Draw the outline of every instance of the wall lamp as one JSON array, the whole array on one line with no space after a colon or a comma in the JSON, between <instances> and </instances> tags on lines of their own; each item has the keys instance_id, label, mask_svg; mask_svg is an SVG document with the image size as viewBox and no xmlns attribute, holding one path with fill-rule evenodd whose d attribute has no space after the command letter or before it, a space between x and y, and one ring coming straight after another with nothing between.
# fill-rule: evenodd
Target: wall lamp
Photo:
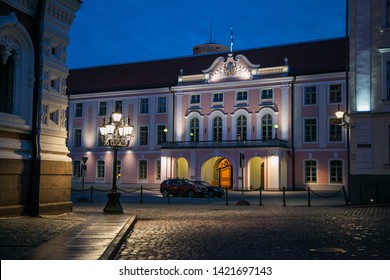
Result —
<instances>
[{"instance_id":1,"label":"wall lamp","mask_svg":"<svg viewBox=\"0 0 390 280\"><path fill-rule=\"evenodd\" d=\"M339 126L342 126L346 128L350 128L354 127L350 122L350 117L343 111L341 109L340 105L338 105L338 109L335 113L337 119L340 121Z\"/></svg>"}]
</instances>

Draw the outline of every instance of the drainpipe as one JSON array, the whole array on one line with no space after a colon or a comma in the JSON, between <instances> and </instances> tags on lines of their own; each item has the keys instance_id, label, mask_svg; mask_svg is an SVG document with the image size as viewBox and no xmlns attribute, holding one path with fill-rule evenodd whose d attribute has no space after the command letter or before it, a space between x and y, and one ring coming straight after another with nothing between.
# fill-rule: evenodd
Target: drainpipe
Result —
<instances>
[{"instance_id":1,"label":"drainpipe","mask_svg":"<svg viewBox=\"0 0 390 280\"><path fill-rule=\"evenodd\" d=\"M36 29L37 33L35 42L36 42L34 66L35 74L35 84L33 94L33 104L32 127L32 149L31 172L31 188L28 213L32 216L39 216L40 212L39 204L40 188L41 162L40 155L41 151L40 142L40 118L39 116L41 108L41 102L43 87L42 89L43 76L44 30L44 24L46 5L46 0L39 0L37 5L36 16Z\"/></svg>"}]
</instances>

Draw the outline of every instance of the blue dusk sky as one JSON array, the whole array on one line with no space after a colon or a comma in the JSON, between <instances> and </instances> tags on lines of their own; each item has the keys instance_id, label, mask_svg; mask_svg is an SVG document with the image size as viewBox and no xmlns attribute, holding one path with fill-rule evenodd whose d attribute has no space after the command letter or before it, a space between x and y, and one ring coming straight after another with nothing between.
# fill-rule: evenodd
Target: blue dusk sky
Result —
<instances>
[{"instance_id":1,"label":"blue dusk sky","mask_svg":"<svg viewBox=\"0 0 390 280\"><path fill-rule=\"evenodd\" d=\"M211 42L230 46L230 34L233 29L233 51L246 49L340 37L345 36L345 28L346 0L243 0L239 1L227 0L122 0L84 0L69 31L70 42L67 55L67 63L70 68L78 68L172 58L176 57L191 56L193 46Z\"/></svg>"}]
</instances>

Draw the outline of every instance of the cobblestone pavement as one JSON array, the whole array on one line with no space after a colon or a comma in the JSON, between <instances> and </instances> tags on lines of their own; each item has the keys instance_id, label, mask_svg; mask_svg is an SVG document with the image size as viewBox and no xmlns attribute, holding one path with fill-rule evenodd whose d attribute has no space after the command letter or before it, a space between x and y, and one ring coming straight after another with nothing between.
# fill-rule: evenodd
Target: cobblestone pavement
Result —
<instances>
[{"instance_id":1,"label":"cobblestone pavement","mask_svg":"<svg viewBox=\"0 0 390 280\"><path fill-rule=\"evenodd\" d=\"M43 215L39 217L29 217L25 216L0 218L0 260L15 260L20 259L22 255L55 237L76 225L81 223L86 220L87 216L83 214L67 213L68 214L54 215Z\"/></svg>"},{"instance_id":2,"label":"cobblestone pavement","mask_svg":"<svg viewBox=\"0 0 390 280\"><path fill-rule=\"evenodd\" d=\"M293 207L218 205L145 205L135 205L129 210L137 214L138 221L117 255L117 259L125 260L142 259L191 259L195 260L212 259L343 259L390 259L390 206L352 207Z\"/></svg>"}]
</instances>

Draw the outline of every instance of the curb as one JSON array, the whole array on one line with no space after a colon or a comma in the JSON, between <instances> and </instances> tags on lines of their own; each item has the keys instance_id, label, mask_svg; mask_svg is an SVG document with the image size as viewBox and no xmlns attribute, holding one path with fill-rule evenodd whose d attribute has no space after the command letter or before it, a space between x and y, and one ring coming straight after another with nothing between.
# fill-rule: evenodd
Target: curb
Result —
<instances>
[{"instance_id":1,"label":"curb","mask_svg":"<svg viewBox=\"0 0 390 280\"><path fill-rule=\"evenodd\" d=\"M137 216L135 215L131 215L131 216L126 223L113 240L104 252L100 257L99 260L113 260L117 254L119 250L127 236L133 228L137 220Z\"/></svg>"}]
</instances>

